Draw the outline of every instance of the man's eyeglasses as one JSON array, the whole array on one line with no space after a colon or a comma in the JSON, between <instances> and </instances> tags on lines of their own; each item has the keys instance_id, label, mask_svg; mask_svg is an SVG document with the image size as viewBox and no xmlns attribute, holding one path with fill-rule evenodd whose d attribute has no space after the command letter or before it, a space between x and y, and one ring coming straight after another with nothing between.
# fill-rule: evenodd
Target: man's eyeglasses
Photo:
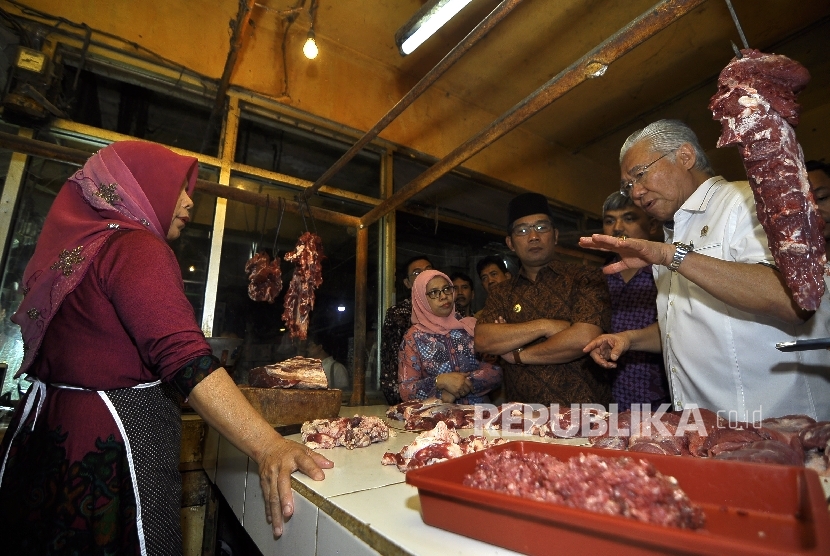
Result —
<instances>
[{"instance_id":1,"label":"man's eyeglasses","mask_svg":"<svg viewBox=\"0 0 830 556\"><path fill-rule=\"evenodd\" d=\"M550 232L553 230L553 224L549 221L541 221L528 225L521 225L514 228L513 227L512 234L518 236L523 236L528 235L531 231L535 230L537 233L542 234Z\"/></svg>"},{"instance_id":2,"label":"man's eyeglasses","mask_svg":"<svg viewBox=\"0 0 830 556\"><path fill-rule=\"evenodd\" d=\"M448 285L440 289L435 289L427 291L426 294L429 298L434 299L438 299L442 294L448 297L451 297L456 288L454 285Z\"/></svg>"},{"instance_id":3,"label":"man's eyeglasses","mask_svg":"<svg viewBox=\"0 0 830 556\"><path fill-rule=\"evenodd\" d=\"M634 176L634 180L621 180L620 185L620 193L624 195L629 196L635 184L642 180L650 167L657 162L671 153L667 152L662 155L650 163L646 164L645 166L633 168L631 172Z\"/></svg>"}]
</instances>

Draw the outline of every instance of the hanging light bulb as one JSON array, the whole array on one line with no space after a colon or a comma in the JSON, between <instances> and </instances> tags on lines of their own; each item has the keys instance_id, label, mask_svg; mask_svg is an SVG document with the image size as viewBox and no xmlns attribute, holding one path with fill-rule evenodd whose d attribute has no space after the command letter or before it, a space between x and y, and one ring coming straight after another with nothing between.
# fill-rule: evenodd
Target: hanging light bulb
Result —
<instances>
[{"instance_id":1,"label":"hanging light bulb","mask_svg":"<svg viewBox=\"0 0 830 556\"><path fill-rule=\"evenodd\" d=\"M319 52L318 47L315 40L315 34L312 28L308 33L306 42L304 43L303 50L304 55L309 59L315 59Z\"/></svg>"}]
</instances>

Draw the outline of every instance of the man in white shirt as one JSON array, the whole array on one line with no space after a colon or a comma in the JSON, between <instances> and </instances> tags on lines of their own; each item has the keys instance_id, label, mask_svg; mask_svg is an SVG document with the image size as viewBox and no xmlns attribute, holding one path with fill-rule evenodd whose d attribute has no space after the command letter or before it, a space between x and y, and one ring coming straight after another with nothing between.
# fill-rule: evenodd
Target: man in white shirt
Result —
<instances>
[{"instance_id":1,"label":"man in white shirt","mask_svg":"<svg viewBox=\"0 0 830 556\"><path fill-rule=\"evenodd\" d=\"M664 223L666 243L598 235L579 240L583 247L602 248L617 252L622 260L605 268L607 273L653 264L657 289L658 322L643 329L599 336L584 348L600 365L612 369L620 355L629 349L663 353L675 410L691 404L710 409L734 421L750 421L793 414L805 414L817 419L830 419L830 353L825 352L824 371L803 364L801 353L784 353L774 349L777 342L794 340L802 334L803 323L813 315L798 308L774 265L764 232L757 219L752 192L747 182L730 182L714 174L693 131L680 121L660 120L629 136L620 153L621 190L648 214ZM812 333L828 337L827 322L814 323Z\"/></svg>"}]
</instances>

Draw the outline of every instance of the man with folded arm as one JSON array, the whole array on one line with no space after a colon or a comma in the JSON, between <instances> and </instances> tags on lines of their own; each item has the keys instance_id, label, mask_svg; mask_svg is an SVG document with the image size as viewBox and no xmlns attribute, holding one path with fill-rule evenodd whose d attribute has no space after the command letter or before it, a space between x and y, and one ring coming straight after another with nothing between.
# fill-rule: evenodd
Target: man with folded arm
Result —
<instances>
[{"instance_id":1,"label":"man with folded arm","mask_svg":"<svg viewBox=\"0 0 830 556\"><path fill-rule=\"evenodd\" d=\"M610 329L611 312L608 288L600 269L557 260L554 250L558 235L547 199L539 193L525 193L513 199L509 205L506 244L519 258L521 267L516 276L490 289L486 303L475 329L476 351L501 356L506 401L568 406L575 403L584 404L590 403L607 405L610 401L609 375L582 352L582 347L598 334Z\"/></svg>"}]
</instances>

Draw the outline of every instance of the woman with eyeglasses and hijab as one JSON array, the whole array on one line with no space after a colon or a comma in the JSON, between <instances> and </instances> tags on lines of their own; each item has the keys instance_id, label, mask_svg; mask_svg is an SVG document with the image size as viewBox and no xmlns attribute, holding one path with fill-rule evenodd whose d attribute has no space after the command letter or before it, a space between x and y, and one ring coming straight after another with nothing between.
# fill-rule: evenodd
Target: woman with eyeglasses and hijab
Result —
<instances>
[{"instance_id":1,"label":"woman with eyeglasses and hijab","mask_svg":"<svg viewBox=\"0 0 830 556\"><path fill-rule=\"evenodd\" d=\"M6 554L182 554L180 518L181 478L178 468L181 436L180 399L185 399L202 418L258 464L266 516L277 536L295 507L289 477L296 469L320 481L333 463L301 445L282 438L248 403L212 354L184 292L180 266L167 242L178 238L189 219L198 168L197 160L152 143L125 141L101 149L64 184L53 203L22 281L24 299L12 320L21 327L25 355L18 376L25 374L33 384L16 411L0 447L0 536Z\"/></svg>"},{"instance_id":2,"label":"woman with eyeglasses and hijab","mask_svg":"<svg viewBox=\"0 0 830 556\"><path fill-rule=\"evenodd\" d=\"M416 278L412 288L412 326L405 334L399 353L399 390L403 401L433 398L439 398L448 403L471 404L490 402L487 394L501 383L502 375L500 367L478 359L475 354L473 333L476 321L474 317L457 318L455 308L455 288L447 275L435 270L426 270Z\"/></svg>"}]
</instances>

